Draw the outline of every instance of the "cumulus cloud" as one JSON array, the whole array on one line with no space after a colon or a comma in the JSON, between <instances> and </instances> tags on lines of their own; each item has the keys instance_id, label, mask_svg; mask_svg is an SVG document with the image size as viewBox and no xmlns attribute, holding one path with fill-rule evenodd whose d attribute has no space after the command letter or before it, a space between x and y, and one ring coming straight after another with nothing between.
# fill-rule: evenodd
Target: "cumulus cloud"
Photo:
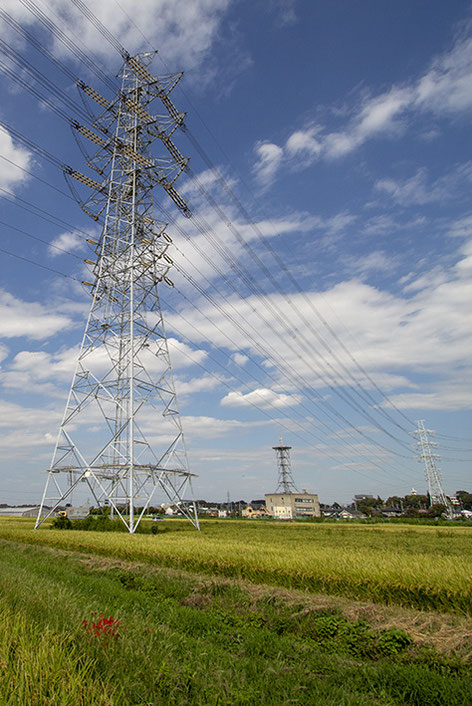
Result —
<instances>
[{"instance_id":1,"label":"cumulus cloud","mask_svg":"<svg viewBox=\"0 0 472 706\"><path fill-rule=\"evenodd\" d=\"M296 406L300 403L300 396L295 394L291 395L276 392L268 388L258 388L245 394L239 391L233 391L228 393L221 401L222 406L242 407L255 406L262 409L273 408L277 409Z\"/></svg>"},{"instance_id":2,"label":"cumulus cloud","mask_svg":"<svg viewBox=\"0 0 472 706\"><path fill-rule=\"evenodd\" d=\"M0 290L0 338L26 337L37 340L43 340L71 326L73 321L65 315L51 314L44 305L34 302L26 302L15 297L4 290Z\"/></svg>"},{"instance_id":3,"label":"cumulus cloud","mask_svg":"<svg viewBox=\"0 0 472 706\"><path fill-rule=\"evenodd\" d=\"M240 366L244 366L249 360L248 356L245 355L238 352L236 352L231 356L233 361L238 365Z\"/></svg>"},{"instance_id":4,"label":"cumulus cloud","mask_svg":"<svg viewBox=\"0 0 472 706\"><path fill-rule=\"evenodd\" d=\"M21 350L13 358L9 364L4 365L0 379L2 386L6 389L27 390L31 393L59 396L64 395L64 384L71 382L79 352L79 346L74 346L51 353L44 351ZM196 349L170 336L168 342L173 370L181 370L202 362L206 357L206 351ZM99 378L113 366L105 346L98 346L88 356L84 364L91 372ZM197 391L213 389L219 382L213 377L209 375L188 380L177 378L177 385L181 394L190 394ZM151 374L161 373L165 364L160 356L156 356L157 343L152 343L139 351L138 359Z\"/></svg>"},{"instance_id":5,"label":"cumulus cloud","mask_svg":"<svg viewBox=\"0 0 472 706\"><path fill-rule=\"evenodd\" d=\"M177 394L180 401L185 396L192 394L211 391L221 384L221 379L210 374L206 375L206 374L199 377L195 377L187 380L184 380L178 377L175 378L175 385Z\"/></svg>"}]
</instances>

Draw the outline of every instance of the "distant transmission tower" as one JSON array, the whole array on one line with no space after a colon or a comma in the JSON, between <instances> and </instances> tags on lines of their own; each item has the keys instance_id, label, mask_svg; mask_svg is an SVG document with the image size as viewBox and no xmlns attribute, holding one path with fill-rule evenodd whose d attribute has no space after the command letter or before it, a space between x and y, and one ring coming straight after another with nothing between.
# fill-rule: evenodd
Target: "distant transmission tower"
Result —
<instances>
[{"instance_id":1,"label":"distant transmission tower","mask_svg":"<svg viewBox=\"0 0 472 706\"><path fill-rule=\"evenodd\" d=\"M435 431L425 429L424 420L417 420L417 429L413 434L417 440L417 444L420 452L418 456L419 462L423 461L425 469L425 474L428 485L428 491L430 499L430 505L439 504L443 504L450 512L450 503L446 496L442 486L442 479L440 470L436 465L436 461L440 456L434 452L433 448L437 447L437 443L429 440L429 435L434 435Z\"/></svg>"},{"instance_id":2,"label":"distant transmission tower","mask_svg":"<svg viewBox=\"0 0 472 706\"><path fill-rule=\"evenodd\" d=\"M103 111L93 122L94 131L76 122L72 123L80 141L84 137L99 148L87 163L103 179L98 182L71 168L66 169L66 175L92 189L91 196L81 203L82 209L96 221L104 220L99 241L89 240L96 257L84 261L92 266L92 282L83 282L90 287L92 302L72 382L36 522L36 528L62 504L69 502L73 491L85 482L99 508L107 504L133 534L158 489L199 529L174 382L157 285L164 283L172 287L168 274L172 261L167 252L171 241L164 224L156 221L153 214L153 188L159 183L178 207L189 216L187 205L174 188L174 182L188 164L170 137L184 120L168 96L182 74L154 77L147 69L155 53L148 53L133 57L127 55L119 75L121 87L114 101L109 101L83 82L79 84L85 100L92 99ZM167 149L167 158L151 157L151 145L157 140ZM149 107L155 101L161 102L165 115L150 114ZM192 499L185 500L189 491Z\"/></svg>"},{"instance_id":3,"label":"distant transmission tower","mask_svg":"<svg viewBox=\"0 0 472 706\"><path fill-rule=\"evenodd\" d=\"M280 438L280 445L278 446L272 447L276 453L278 472L278 485L275 493L283 493L287 494L292 493L297 493L298 491L295 485L292 474L290 458L290 449L293 447L282 445L282 438Z\"/></svg>"}]
</instances>

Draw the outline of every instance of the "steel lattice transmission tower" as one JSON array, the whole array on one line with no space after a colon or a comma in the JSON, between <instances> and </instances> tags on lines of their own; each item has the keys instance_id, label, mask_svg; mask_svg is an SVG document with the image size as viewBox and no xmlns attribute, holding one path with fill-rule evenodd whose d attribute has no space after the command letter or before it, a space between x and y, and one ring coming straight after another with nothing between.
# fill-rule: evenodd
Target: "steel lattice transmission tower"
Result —
<instances>
[{"instance_id":1,"label":"steel lattice transmission tower","mask_svg":"<svg viewBox=\"0 0 472 706\"><path fill-rule=\"evenodd\" d=\"M89 240L96 255L89 261L93 272L92 282L83 282L91 288L92 302L70 390L46 482L36 527L54 512L56 507L70 500L73 490L85 482L99 508L108 503L133 534L158 489L170 503L177 506L195 526L199 527L173 378L168 345L157 287L162 283L173 286L168 274L172 261L167 252L171 241L164 224L156 221L153 214L153 193L155 185L160 184L177 206L189 216L187 205L174 188L174 182L188 163L170 138L176 129L183 126L184 114L179 113L168 96L182 74L155 77L147 70L154 52L132 57L127 54L119 76L122 86L114 100L109 101L83 82L79 84L85 101L94 100L102 109L90 129L76 122L72 123L79 140L86 138L99 149L87 162L102 178L98 182L71 168L65 170L67 176L91 189L91 195L80 205L94 220L104 222L99 241ZM150 147L156 142L167 149L166 157L154 158ZM164 115L156 115L150 106L154 102L163 108ZM193 500L184 500L189 492ZM144 508L137 514L136 506Z\"/></svg>"},{"instance_id":2,"label":"steel lattice transmission tower","mask_svg":"<svg viewBox=\"0 0 472 706\"><path fill-rule=\"evenodd\" d=\"M291 467L290 454L291 446L283 445L281 437L279 446L272 447L276 453L278 472L278 484L275 492L277 493L281 492L287 494L298 492L293 479Z\"/></svg>"},{"instance_id":3,"label":"steel lattice transmission tower","mask_svg":"<svg viewBox=\"0 0 472 706\"><path fill-rule=\"evenodd\" d=\"M435 431L425 429L424 420L417 420L417 428L413 435L417 440L417 445L419 449L418 460L424 462L425 474L428 485L428 491L430 499L430 505L441 504L448 508L449 513L451 508L450 503L442 487L442 481L441 472L435 463L439 456L433 449L437 447L437 443L429 439L429 435L434 435Z\"/></svg>"}]
</instances>

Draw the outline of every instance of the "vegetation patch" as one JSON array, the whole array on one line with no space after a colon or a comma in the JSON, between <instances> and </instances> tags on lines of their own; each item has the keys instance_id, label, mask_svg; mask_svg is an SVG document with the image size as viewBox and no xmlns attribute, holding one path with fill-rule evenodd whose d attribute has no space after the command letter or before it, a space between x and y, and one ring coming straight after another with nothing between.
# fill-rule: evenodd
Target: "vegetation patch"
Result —
<instances>
[{"instance_id":1,"label":"vegetation patch","mask_svg":"<svg viewBox=\"0 0 472 706\"><path fill-rule=\"evenodd\" d=\"M86 670L81 689L91 689L98 678L106 687L98 692L103 701L94 701L77 691L73 700L51 699L41 680L33 697L23 703L202 704L295 703L358 706L408 704L412 706L470 704L472 700L470 660L452 652L448 656L417 643L408 631L397 626L382 627L361 617L350 618L336 605L314 605L312 595L253 585L232 579L208 577L92 555L88 557L59 549L0 541L0 590L6 610L32 628L31 635L54 635L51 644L61 647L68 658L67 670ZM1 693L6 703L17 703L12 680ZM43 532L41 536L52 536L55 532ZM31 636L31 651L36 647Z\"/></svg>"}]
</instances>

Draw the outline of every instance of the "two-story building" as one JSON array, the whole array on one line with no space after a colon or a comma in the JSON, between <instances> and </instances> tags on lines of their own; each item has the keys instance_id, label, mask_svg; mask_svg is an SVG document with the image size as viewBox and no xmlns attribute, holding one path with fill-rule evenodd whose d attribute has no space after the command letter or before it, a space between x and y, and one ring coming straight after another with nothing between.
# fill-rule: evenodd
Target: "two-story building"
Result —
<instances>
[{"instance_id":1,"label":"two-story building","mask_svg":"<svg viewBox=\"0 0 472 706\"><path fill-rule=\"evenodd\" d=\"M279 519L293 519L313 517L321 517L320 505L317 494L312 494L303 489L301 493L274 493L265 495L265 505L268 513L273 517Z\"/></svg>"}]
</instances>

